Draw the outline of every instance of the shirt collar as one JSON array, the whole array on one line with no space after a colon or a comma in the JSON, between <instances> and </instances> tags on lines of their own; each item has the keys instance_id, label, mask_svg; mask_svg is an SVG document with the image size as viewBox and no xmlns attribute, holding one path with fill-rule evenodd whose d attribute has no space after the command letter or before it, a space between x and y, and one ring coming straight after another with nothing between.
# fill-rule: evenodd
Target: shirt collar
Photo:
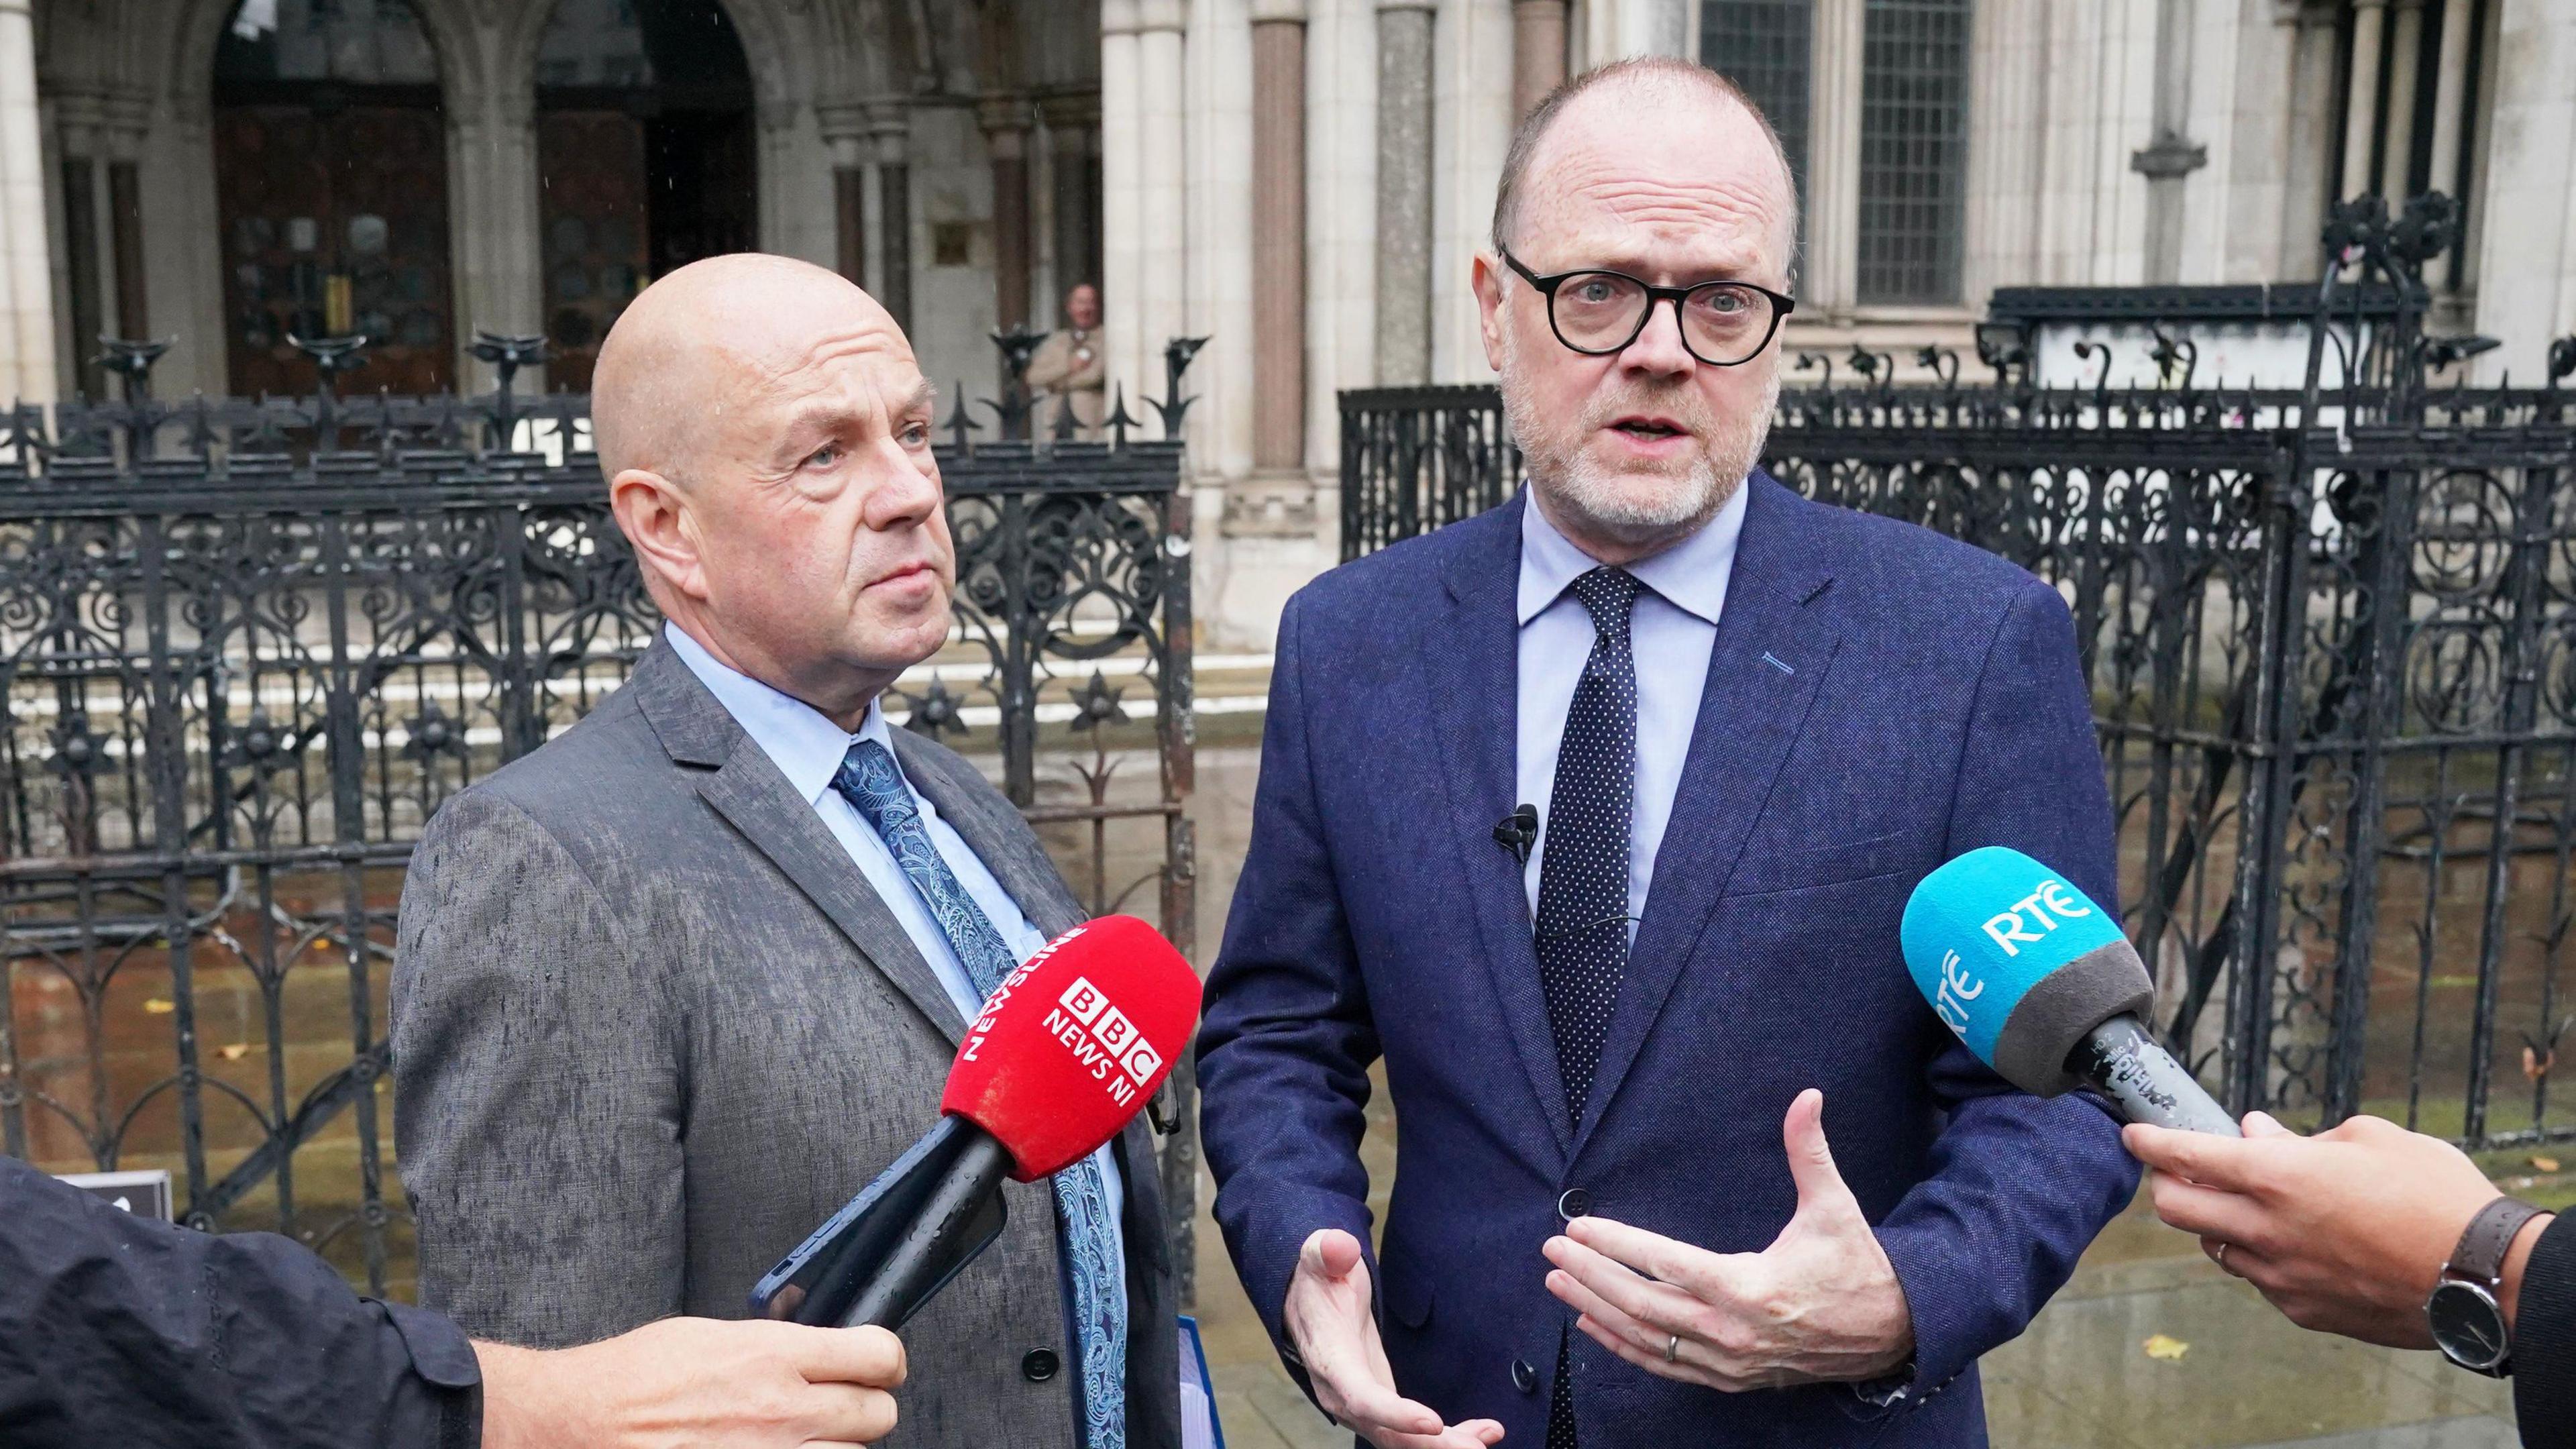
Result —
<instances>
[{"instance_id":1,"label":"shirt collar","mask_svg":"<svg viewBox=\"0 0 2576 1449\"><path fill-rule=\"evenodd\" d=\"M874 740L893 754L891 732L878 701L872 700L858 732L849 734L807 704L719 662L684 629L666 624L664 633L672 648L780 770L798 794L810 804L820 803L851 746L859 740Z\"/></svg>"},{"instance_id":2,"label":"shirt collar","mask_svg":"<svg viewBox=\"0 0 2576 1449\"><path fill-rule=\"evenodd\" d=\"M1626 570L1665 601L1713 625L1719 620L1746 514L1752 481L1748 477L1707 523L1667 549L1628 565ZM1517 599L1517 622L1524 626L1556 601L1576 578L1600 565L1548 521L1525 482L1522 515L1522 550Z\"/></svg>"}]
</instances>

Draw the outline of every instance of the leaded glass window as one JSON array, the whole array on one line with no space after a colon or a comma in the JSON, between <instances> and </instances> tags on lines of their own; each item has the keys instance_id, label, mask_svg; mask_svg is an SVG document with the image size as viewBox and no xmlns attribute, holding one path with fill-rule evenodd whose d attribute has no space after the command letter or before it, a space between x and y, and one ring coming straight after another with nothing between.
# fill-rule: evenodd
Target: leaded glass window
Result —
<instances>
[{"instance_id":1,"label":"leaded glass window","mask_svg":"<svg viewBox=\"0 0 2576 1449\"><path fill-rule=\"evenodd\" d=\"M1865 16L1856 290L1861 304L1954 304L1960 300L1967 168L1967 123L1971 21L1971 0L1868 0Z\"/></svg>"},{"instance_id":2,"label":"leaded glass window","mask_svg":"<svg viewBox=\"0 0 2576 1449\"><path fill-rule=\"evenodd\" d=\"M1703 64L1729 77L1751 98L1773 125L1789 158L1802 217L1807 207L1814 0L1702 0L1700 50Z\"/></svg>"}]
</instances>

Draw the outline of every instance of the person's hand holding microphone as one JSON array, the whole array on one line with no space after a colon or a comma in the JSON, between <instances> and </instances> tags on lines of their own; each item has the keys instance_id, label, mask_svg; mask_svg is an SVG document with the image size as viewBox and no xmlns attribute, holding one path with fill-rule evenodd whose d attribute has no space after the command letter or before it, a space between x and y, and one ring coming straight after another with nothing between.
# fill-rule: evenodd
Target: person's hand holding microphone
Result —
<instances>
[{"instance_id":1,"label":"person's hand holding microphone","mask_svg":"<svg viewBox=\"0 0 2576 1449\"><path fill-rule=\"evenodd\" d=\"M877 1327L842 1329L673 1317L582 1348L543 1351L476 1342L483 1377L484 1449L649 1449L684 1444L730 1449L797 1449L874 1443L890 1434L898 1417L892 1393L906 1378L906 1351L893 1333Z\"/></svg>"},{"instance_id":2,"label":"person's hand holding microphone","mask_svg":"<svg viewBox=\"0 0 2576 1449\"><path fill-rule=\"evenodd\" d=\"M2195 1236L2222 1269L2251 1283L2284 1315L2304 1327L2402 1349L2436 1347L2427 1303L2473 1218L2504 1196L2467 1155L2448 1143L2373 1117L2355 1117L2312 1137L2301 1137L2260 1112L2248 1115L2241 1142L2133 1123L2123 1133L2131 1152L2157 1172L2149 1191L2160 1219ZM2493 1296L2507 1326L2514 1320L2522 1266L2549 1219L2545 1213L2512 1225Z\"/></svg>"},{"instance_id":3,"label":"person's hand holding microphone","mask_svg":"<svg viewBox=\"0 0 2576 1449\"><path fill-rule=\"evenodd\" d=\"M2301 1137L2259 1111L2237 1123L2147 1032L2137 1017L2152 996L2147 974L2110 913L2017 851L1985 848L1952 860L1928 876L1908 905L1903 928L1907 965L1939 1015L1973 1052L2016 1086L2043 1096L2089 1084L2124 1118L2123 1143L2157 1174L2149 1191L2162 1220L2194 1235L2221 1269L2247 1280L2296 1324L2389 1346L2440 1349L2457 1364L2493 1375L2509 1371L2523 1268L2551 1215L2504 1196L2459 1148L2372 1117L2355 1117L2313 1137Z\"/></svg>"}]
</instances>

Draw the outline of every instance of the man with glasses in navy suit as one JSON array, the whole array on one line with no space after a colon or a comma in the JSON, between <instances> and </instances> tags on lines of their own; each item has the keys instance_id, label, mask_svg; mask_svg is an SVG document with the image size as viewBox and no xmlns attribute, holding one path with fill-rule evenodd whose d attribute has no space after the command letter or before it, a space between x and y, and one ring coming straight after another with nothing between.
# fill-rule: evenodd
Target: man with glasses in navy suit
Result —
<instances>
[{"instance_id":1,"label":"man with glasses in navy suit","mask_svg":"<svg viewBox=\"0 0 2576 1449\"><path fill-rule=\"evenodd\" d=\"M2137 1182L2112 1120L2094 1101L2017 1095L1963 1051L1915 992L1898 954L1898 916L1914 882L1955 853L2006 844L2049 862L2098 899L2114 898L2113 824L2069 612L2055 591L2001 560L1918 529L1808 503L1756 467L1775 400L1797 229L1794 184L1775 135L1731 83L1688 63L1653 58L1579 76L1531 113L1512 143L1473 286L1529 486L1502 508L1332 572L1293 598L1281 621L1250 851L1212 981L1199 1067L1217 1216L1250 1295L1285 1359L1327 1413L1380 1447L1984 1444L1975 1359L2023 1329ZM1403 1137L1382 1248L1373 1253L1360 1146L1370 1065L1382 1059Z\"/></svg>"}]
</instances>

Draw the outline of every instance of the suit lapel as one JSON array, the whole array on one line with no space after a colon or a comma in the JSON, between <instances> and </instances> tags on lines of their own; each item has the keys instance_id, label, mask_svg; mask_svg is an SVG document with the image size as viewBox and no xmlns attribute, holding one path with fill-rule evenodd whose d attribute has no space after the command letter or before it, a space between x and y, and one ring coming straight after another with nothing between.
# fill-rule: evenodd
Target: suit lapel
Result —
<instances>
[{"instance_id":1,"label":"suit lapel","mask_svg":"<svg viewBox=\"0 0 2576 1449\"><path fill-rule=\"evenodd\" d=\"M629 687L638 690L638 704L676 763L700 771L695 784L701 797L786 876L916 1008L928 1024L953 1044L963 1035L964 1022L938 978L811 805L797 795L776 766L668 646L658 642L639 664Z\"/></svg>"},{"instance_id":2,"label":"suit lapel","mask_svg":"<svg viewBox=\"0 0 2576 1449\"><path fill-rule=\"evenodd\" d=\"M1517 806L1517 586L1523 501L1457 525L1462 537L1444 575L1450 596L1449 615L1424 632L1420 646L1450 810L1448 829L1468 891L1484 959L1518 1059L1560 1153L1570 1144L1570 1120L1542 984L1521 868L1511 853L1493 840L1494 827Z\"/></svg>"},{"instance_id":3,"label":"suit lapel","mask_svg":"<svg viewBox=\"0 0 2576 1449\"><path fill-rule=\"evenodd\" d=\"M1799 733L1837 650L1838 635L1816 598L1833 577L1807 538L1801 511L1813 507L1759 472L1752 474L1745 527L1716 635L1694 731L1668 826L1657 853L1644 910L1605 1041L1590 1111L1571 1150L1579 1151L1612 1100L1688 960Z\"/></svg>"}]
</instances>

